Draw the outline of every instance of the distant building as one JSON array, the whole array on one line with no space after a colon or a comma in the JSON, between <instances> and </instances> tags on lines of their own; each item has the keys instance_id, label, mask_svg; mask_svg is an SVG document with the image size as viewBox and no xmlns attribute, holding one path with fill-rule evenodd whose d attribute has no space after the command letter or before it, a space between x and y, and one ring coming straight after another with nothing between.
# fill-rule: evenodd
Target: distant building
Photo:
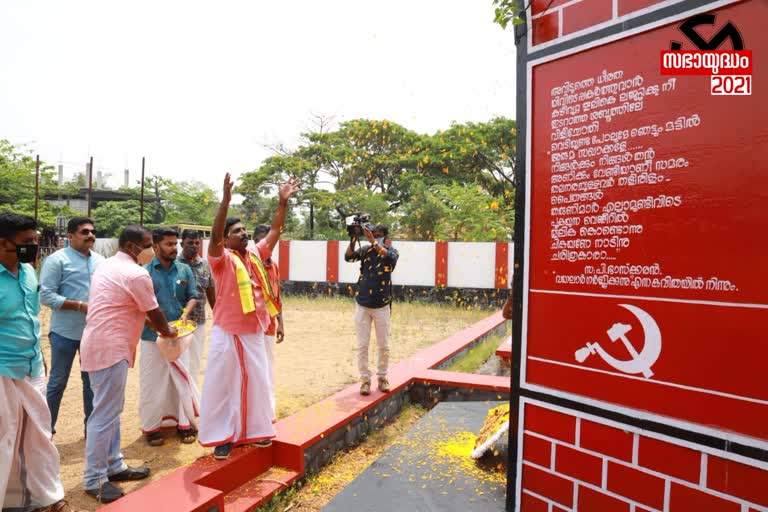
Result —
<instances>
[{"instance_id":1,"label":"distant building","mask_svg":"<svg viewBox=\"0 0 768 512\"><path fill-rule=\"evenodd\" d=\"M75 212L84 215L88 212L88 188L81 188L77 193L65 196L60 195L58 192L44 194L44 199L54 206L68 206ZM110 190L92 190L92 198L91 211L102 203L115 201L140 200L139 194L128 192L121 192Z\"/></svg>"}]
</instances>

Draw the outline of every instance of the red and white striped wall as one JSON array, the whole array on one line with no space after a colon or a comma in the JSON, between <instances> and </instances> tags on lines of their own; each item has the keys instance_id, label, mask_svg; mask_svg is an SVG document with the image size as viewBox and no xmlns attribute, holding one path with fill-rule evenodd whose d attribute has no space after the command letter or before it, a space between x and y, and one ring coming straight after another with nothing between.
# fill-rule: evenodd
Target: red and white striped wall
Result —
<instances>
[{"instance_id":1,"label":"red and white striped wall","mask_svg":"<svg viewBox=\"0 0 768 512\"><path fill-rule=\"evenodd\" d=\"M521 485L520 503L522 512L556 512L571 511L594 512L768 512L768 464L694 444L535 400L523 398L519 407L524 428L519 431L519 445L523 449L517 472Z\"/></svg>"},{"instance_id":2,"label":"red and white striped wall","mask_svg":"<svg viewBox=\"0 0 768 512\"><path fill-rule=\"evenodd\" d=\"M435 242L407 241L394 241L392 245L398 250L400 255L393 277L393 285L492 289L508 288L512 275L513 252L511 243ZM359 275L359 263L348 263L343 258L348 245L348 241L307 241L281 240L272 258L279 262L281 279L302 282L355 283Z\"/></svg>"},{"instance_id":3,"label":"red and white striped wall","mask_svg":"<svg viewBox=\"0 0 768 512\"><path fill-rule=\"evenodd\" d=\"M393 285L439 287L493 289L509 288L512 276L513 260L513 243L453 242L393 241L392 245L399 251L400 256L393 277ZM309 241L281 240L274 251L273 258L279 264L281 280L304 282L356 283L359 275L359 263L347 263L344 259L348 241ZM113 255L117 248L117 239L98 239L95 246L96 251L108 256ZM208 240L205 240L200 254L207 252Z\"/></svg>"},{"instance_id":4,"label":"red and white striped wall","mask_svg":"<svg viewBox=\"0 0 768 512\"><path fill-rule=\"evenodd\" d=\"M511 277L513 251L508 243L423 242L413 241L394 241L393 246L400 254L393 280L394 285L467 288L508 288ZM280 262L281 275L283 279L294 281L354 283L359 274L359 263L349 263L344 260L344 254L348 245L347 241L281 241L277 258Z\"/></svg>"}]
</instances>

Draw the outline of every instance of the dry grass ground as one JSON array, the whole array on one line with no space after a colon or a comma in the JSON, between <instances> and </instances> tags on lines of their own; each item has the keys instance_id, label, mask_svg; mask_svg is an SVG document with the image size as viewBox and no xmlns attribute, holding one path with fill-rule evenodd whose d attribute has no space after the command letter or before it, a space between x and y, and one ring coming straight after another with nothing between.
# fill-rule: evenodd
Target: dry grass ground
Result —
<instances>
[{"instance_id":1,"label":"dry grass ground","mask_svg":"<svg viewBox=\"0 0 768 512\"><path fill-rule=\"evenodd\" d=\"M357 381L353 316L354 304L350 299L326 299L285 297L286 340L277 348L277 398L278 416L284 417ZM393 310L390 349L390 365L408 357L420 349L433 344L487 316L489 312L415 303L396 303ZM60 452L62 477L68 501L77 507L86 510L97 510L97 504L82 492L84 445L82 421L81 384L78 367L75 363L63 401L54 440ZM122 417L122 447L127 462L132 465L147 464L153 471L153 480L210 452L197 444L183 445L174 437L169 437L164 446L155 448L147 446L140 432L138 417L138 371L134 369L129 372L124 413ZM146 484L148 481L120 485L127 493ZM47 335L43 335L43 349L46 360L50 361ZM48 309L43 310L43 333L47 333ZM372 361L375 362L375 342L371 341Z\"/></svg>"}]
</instances>

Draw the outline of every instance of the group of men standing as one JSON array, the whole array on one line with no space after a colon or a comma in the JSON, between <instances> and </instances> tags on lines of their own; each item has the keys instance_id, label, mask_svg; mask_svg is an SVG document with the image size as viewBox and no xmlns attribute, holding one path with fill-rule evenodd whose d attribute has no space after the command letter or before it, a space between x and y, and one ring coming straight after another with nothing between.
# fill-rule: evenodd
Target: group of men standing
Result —
<instances>
[{"instance_id":1,"label":"group of men standing","mask_svg":"<svg viewBox=\"0 0 768 512\"><path fill-rule=\"evenodd\" d=\"M169 228L148 229L131 224L120 233L117 255L106 259L92 250L95 239L94 221L84 217L73 218L68 224L68 246L45 259L39 282L33 265L38 260L37 225L33 218L15 213L0 213L0 384L0 476L0 506L2 510L69 512L59 474L59 454L52 441L61 402L75 357L79 355L83 388L85 451L84 491L105 504L124 495L115 482L147 478L150 468L127 466L120 450L120 417L124 408L128 369L134 365L137 347L140 341L140 422L149 445L163 444L162 429L175 428L183 443L199 442L213 448L216 459L228 458L234 445L268 446L275 435L274 345L284 338L277 265L270 258L282 230L289 198L297 191L300 183L292 180L279 189L279 203L271 226L258 226L254 232L255 248L249 248L250 238L241 220L227 217L233 183L228 173L224 182L224 195L214 223L207 261L200 256L201 235L187 230L181 234L182 256L177 256L178 233ZM39 311L41 303L51 308L51 366L46 390L44 361L41 353ZM205 382L200 395L198 384L205 333L205 302L209 302L214 312ZM176 328L168 323L176 320L196 322L188 348L173 354L162 348L181 343ZM143 267L137 263L148 259L151 250L152 260Z\"/></svg>"},{"instance_id":2,"label":"group of men standing","mask_svg":"<svg viewBox=\"0 0 768 512\"><path fill-rule=\"evenodd\" d=\"M37 224L30 216L0 212L0 363L0 494L1 511L69 512L59 474L59 454L53 442L61 402L75 358L79 355L83 393L85 449L84 490L100 502L109 503L124 495L115 482L148 478L148 467L128 467L121 452L120 423L125 401L128 369L133 367L139 343L140 423L148 445L159 446L165 442L163 431L174 428L182 442L213 447L215 459L226 459L237 445L270 446L275 435L275 344L284 340L279 271L271 256L282 231L289 199L301 186L295 179L279 188L279 201L271 225L257 225L250 237L242 220L227 216L234 183L227 173L205 260L200 232L186 230L180 233L182 253L178 255L179 233L163 226L152 231L137 225L127 225L119 235L117 254L106 259L94 251L95 221L81 216L68 221L68 246L46 257L38 280L34 266L38 260ZM379 352L377 373L379 390L388 393L389 320L392 296L391 276L400 254L389 243L386 225L362 231L370 243L355 250L355 238L346 251L345 261L360 263L355 325L362 395L372 392L367 353L372 326L375 330ZM50 323L51 368L46 368L40 347L40 303L53 310ZM206 332L206 303L214 310L203 393L198 386ZM195 323L194 331L179 338L175 320Z\"/></svg>"}]
</instances>

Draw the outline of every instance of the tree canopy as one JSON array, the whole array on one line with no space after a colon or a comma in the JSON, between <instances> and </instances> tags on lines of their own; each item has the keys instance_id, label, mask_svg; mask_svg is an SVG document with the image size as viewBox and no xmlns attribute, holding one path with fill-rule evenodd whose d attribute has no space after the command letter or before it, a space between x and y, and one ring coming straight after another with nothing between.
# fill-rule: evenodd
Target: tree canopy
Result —
<instances>
[{"instance_id":1,"label":"tree canopy","mask_svg":"<svg viewBox=\"0 0 768 512\"><path fill-rule=\"evenodd\" d=\"M344 238L343 217L356 212L370 212L373 222L390 224L402 237L425 240L510 240L513 224L513 213L516 125L512 119L496 118L484 123L455 124L434 134L419 134L391 121L359 119L344 122L332 131L326 118L316 117L314 129L302 134L299 146L292 150L278 145L260 167L243 175L237 191L245 197L244 205L251 207L263 202L259 197L273 192L278 184L294 177L303 179L304 190L299 200L300 221L285 229L291 237L313 239Z\"/></svg>"},{"instance_id":2,"label":"tree canopy","mask_svg":"<svg viewBox=\"0 0 768 512\"><path fill-rule=\"evenodd\" d=\"M456 123L433 134L421 134L388 120L355 119L335 125L330 118L315 115L313 127L301 135L299 144L294 148L277 145L259 167L242 175L237 192L244 197L238 213L252 224L270 222L277 203L277 186L291 178L300 178L304 185L287 215L284 236L300 239L345 239L344 218L358 212L370 213L372 222L388 224L396 237L418 240L483 241L506 241L511 239L514 222L514 179L516 144L516 121L501 117L485 122ZM145 178L144 225L194 224L211 226L218 204L216 191L198 181L176 181L158 175ZM35 160L30 154L6 141L0 141L0 208L34 215ZM140 222L139 183L118 191L133 193L135 199L101 203L91 211L100 236L113 237L127 224ZM50 191L68 197L80 192L78 176L60 186L54 179L52 166L41 163L40 197ZM56 207L41 199L39 203L39 218L42 227L54 227L57 214L73 217L74 213L68 206Z\"/></svg>"},{"instance_id":3,"label":"tree canopy","mask_svg":"<svg viewBox=\"0 0 768 512\"><path fill-rule=\"evenodd\" d=\"M32 216L35 214L35 197L36 161L32 154L21 147L15 146L6 140L0 140L0 210L8 210ZM58 207L40 199L38 203L38 220L41 227L55 228L56 217L61 213L70 216L74 213L66 206ZM46 192L57 190L57 184L54 180L53 167L41 161L40 170L39 195L41 199Z\"/></svg>"}]
</instances>

